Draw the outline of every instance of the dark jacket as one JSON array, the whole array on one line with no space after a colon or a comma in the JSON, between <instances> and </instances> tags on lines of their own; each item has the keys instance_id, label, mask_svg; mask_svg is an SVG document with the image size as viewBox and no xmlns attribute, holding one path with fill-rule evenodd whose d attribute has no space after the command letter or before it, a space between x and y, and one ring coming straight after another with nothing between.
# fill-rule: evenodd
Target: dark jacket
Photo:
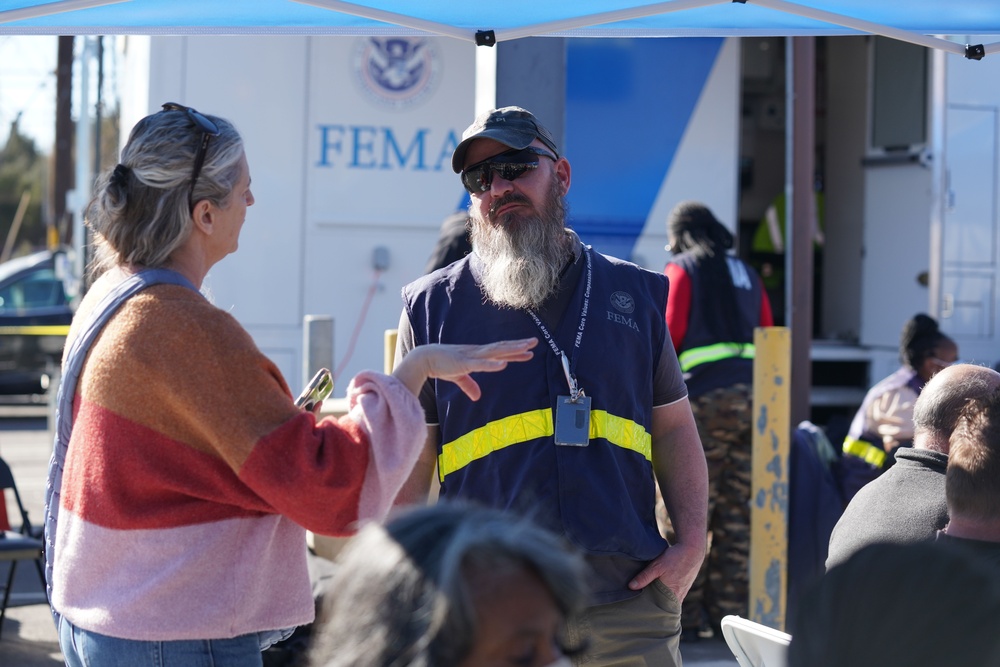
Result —
<instances>
[{"instance_id":1,"label":"dark jacket","mask_svg":"<svg viewBox=\"0 0 1000 667\"><path fill-rule=\"evenodd\" d=\"M948 456L934 451L906 447L897 449L895 465L879 477L861 488L849 503L831 535L827 569L843 562L862 547L878 542L887 542L901 544L934 540L937 532L947 524L948 518L945 495L945 473Z\"/></svg>"}]
</instances>

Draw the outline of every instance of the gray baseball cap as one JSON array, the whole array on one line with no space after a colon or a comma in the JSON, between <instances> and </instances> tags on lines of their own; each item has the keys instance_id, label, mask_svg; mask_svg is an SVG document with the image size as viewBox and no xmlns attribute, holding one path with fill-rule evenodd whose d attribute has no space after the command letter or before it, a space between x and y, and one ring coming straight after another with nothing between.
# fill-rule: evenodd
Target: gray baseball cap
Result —
<instances>
[{"instance_id":1,"label":"gray baseball cap","mask_svg":"<svg viewBox=\"0 0 1000 667\"><path fill-rule=\"evenodd\" d=\"M453 171L460 174L464 166L466 152L470 144L476 139L487 138L495 140L513 149L522 149L527 147L537 138L559 158L559 153L552 135L544 126L540 124L533 114L515 105L491 110L481 115L463 132L462 140L455 149L452 160Z\"/></svg>"}]
</instances>

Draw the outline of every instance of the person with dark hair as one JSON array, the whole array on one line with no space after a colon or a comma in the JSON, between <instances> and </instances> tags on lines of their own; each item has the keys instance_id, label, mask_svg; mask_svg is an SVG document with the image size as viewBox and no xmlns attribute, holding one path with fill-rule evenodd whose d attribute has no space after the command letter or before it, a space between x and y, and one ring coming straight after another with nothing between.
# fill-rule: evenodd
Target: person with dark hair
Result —
<instances>
[{"instance_id":1,"label":"person with dark hair","mask_svg":"<svg viewBox=\"0 0 1000 667\"><path fill-rule=\"evenodd\" d=\"M904 324L900 340L900 358L902 365L898 370L875 385L867 393L851 424L843 445L841 484L845 502L849 502L860 488L893 465L897 448L912 446L913 432L913 406L922 389L935 373L958 361L958 348L956 342L940 331L937 321L925 314L917 314Z\"/></svg>"},{"instance_id":2,"label":"person with dark hair","mask_svg":"<svg viewBox=\"0 0 1000 667\"><path fill-rule=\"evenodd\" d=\"M443 383L429 382L421 396L428 425L426 450L399 502L427 502L436 466L441 498L459 498L527 514L582 548L593 572L591 602L574 627L586 629L591 644L581 663L589 666L680 665L680 606L704 559L707 506L707 470L687 392L665 322L668 282L663 275L597 252L567 227L565 197L571 184L571 167L552 135L530 111L514 106L485 111L466 129L452 156L452 166L470 195L473 253L404 287L396 356L403 359L427 343L483 342L535 333L544 339L531 363L512 365L506 378L483 377L484 400L473 405ZM655 505L658 482L677 537L669 544L658 530Z\"/></svg>"},{"instance_id":3,"label":"person with dark hair","mask_svg":"<svg viewBox=\"0 0 1000 667\"><path fill-rule=\"evenodd\" d=\"M78 307L67 340L55 419L56 434L45 498L46 570L50 600L67 666L250 667L262 664L261 651L313 620L315 610L307 567L306 529L323 534L346 534L360 522L384 518L417 459L424 441L422 412L416 394L430 376L449 380L472 400L481 390L469 373L501 370L511 361L526 361L536 340L501 342L487 346L425 346L397 366L391 375L362 371L348 386L349 414L338 420L298 408L282 375L230 313L211 304L199 290L210 268L237 249L240 232L254 198L243 140L231 122L172 102L135 124L116 166L100 176L86 219L98 245L92 272L100 274Z\"/></svg>"},{"instance_id":4,"label":"person with dark hair","mask_svg":"<svg viewBox=\"0 0 1000 667\"><path fill-rule=\"evenodd\" d=\"M449 215L445 218L440 227L438 239L424 269L425 274L446 266L466 256L472 249L469 239L469 217L467 211L460 211Z\"/></svg>"},{"instance_id":5,"label":"person with dark hair","mask_svg":"<svg viewBox=\"0 0 1000 667\"><path fill-rule=\"evenodd\" d=\"M686 381L693 412L708 463L709 479L708 529L711 536L711 549L682 607L683 640L692 640L718 631L723 616L733 614L747 617L751 465L752 389L755 327L773 326L773 316L762 281L753 268L727 252L733 247L733 236L704 204L687 200L674 207L667 221L669 244L667 249L674 253L665 269L670 285L665 319Z\"/></svg>"},{"instance_id":6,"label":"person with dark hair","mask_svg":"<svg viewBox=\"0 0 1000 667\"><path fill-rule=\"evenodd\" d=\"M524 517L460 502L443 502L436 505L407 510L384 525L370 524L353 537L339 557L309 663L315 667L485 667L491 665L522 665L526 667L569 667L568 657L583 648L583 638L567 636L567 622L581 612L587 600L584 560L571 545Z\"/></svg>"},{"instance_id":7,"label":"person with dark hair","mask_svg":"<svg viewBox=\"0 0 1000 667\"><path fill-rule=\"evenodd\" d=\"M985 398L993 396L1000 387L1000 373L988 368L969 364L955 364L934 375L921 392L913 407L913 446L896 450L896 465L859 490L847 506L831 534L827 563L827 569L843 562L861 548L877 542L908 543L934 540L939 530L949 523L949 513L945 491L945 473L953 448L950 439L957 437L957 426L968 404L980 404Z\"/></svg>"},{"instance_id":8,"label":"person with dark hair","mask_svg":"<svg viewBox=\"0 0 1000 667\"><path fill-rule=\"evenodd\" d=\"M950 520L938 539L983 559L994 568L1000 567L1000 388L995 384L991 393L968 400L951 437L951 451L946 472L945 493Z\"/></svg>"}]
</instances>

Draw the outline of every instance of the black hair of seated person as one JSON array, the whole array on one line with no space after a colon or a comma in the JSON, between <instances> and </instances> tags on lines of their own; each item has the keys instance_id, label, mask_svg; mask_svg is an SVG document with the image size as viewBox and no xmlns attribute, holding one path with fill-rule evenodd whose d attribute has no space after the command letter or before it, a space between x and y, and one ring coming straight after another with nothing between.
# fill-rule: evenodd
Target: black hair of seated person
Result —
<instances>
[{"instance_id":1,"label":"black hair of seated person","mask_svg":"<svg viewBox=\"0 0 1000 667\"><path fill-rule=\"evenodd\" d=\"M918 313L905 323L901 331L899 348L900 360L912 369L919 371L924 360L934 356L935 350L940 346L946 343L954 344L954 341L940 330L937 320L923 313Z\"/></svg>"},{"instance_id":2,"label":"black hair of seated person","mask_svg":"<svg viewBox=\"0 0 1000 667\"><path fill-rule=\"evenodd\" d=\"M979 667L1000 664L1000 574L986 564L941 543L877 544L863 548L842 564L829 570L804 596L798 611L788 656L788 667Z\"/></svg>"}]
</instances>

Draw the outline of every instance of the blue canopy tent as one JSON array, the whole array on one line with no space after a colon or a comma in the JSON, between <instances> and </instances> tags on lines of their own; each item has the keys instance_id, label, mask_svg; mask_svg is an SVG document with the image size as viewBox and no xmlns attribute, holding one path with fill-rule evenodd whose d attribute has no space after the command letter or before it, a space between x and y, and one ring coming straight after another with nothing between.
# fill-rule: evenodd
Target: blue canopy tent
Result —
<instances>
[{"instance_id":1,"label":"blue canopy tent","mask_svg":"<svg viewBox=\"0 0 1000 667\"><path fill-rule=\"evenodd\" d=\"M1000 51L1000 36L993 43L969 45L943 36L1000 35L1000 3L993 0L910 0L904 3L874 2L867 0L746 0L669 0L649 3L636 0L575 0L571 2L538 2L534 0L509 0L503 3L472 3L449 0L366 0L352 2L333 0L145 0L8 0L0 13L0 34L344 34L436 34L488 45L529 36L624 37L701 36L801 36L877 34L974 58Z\"/></svg>"}]
</instances>

